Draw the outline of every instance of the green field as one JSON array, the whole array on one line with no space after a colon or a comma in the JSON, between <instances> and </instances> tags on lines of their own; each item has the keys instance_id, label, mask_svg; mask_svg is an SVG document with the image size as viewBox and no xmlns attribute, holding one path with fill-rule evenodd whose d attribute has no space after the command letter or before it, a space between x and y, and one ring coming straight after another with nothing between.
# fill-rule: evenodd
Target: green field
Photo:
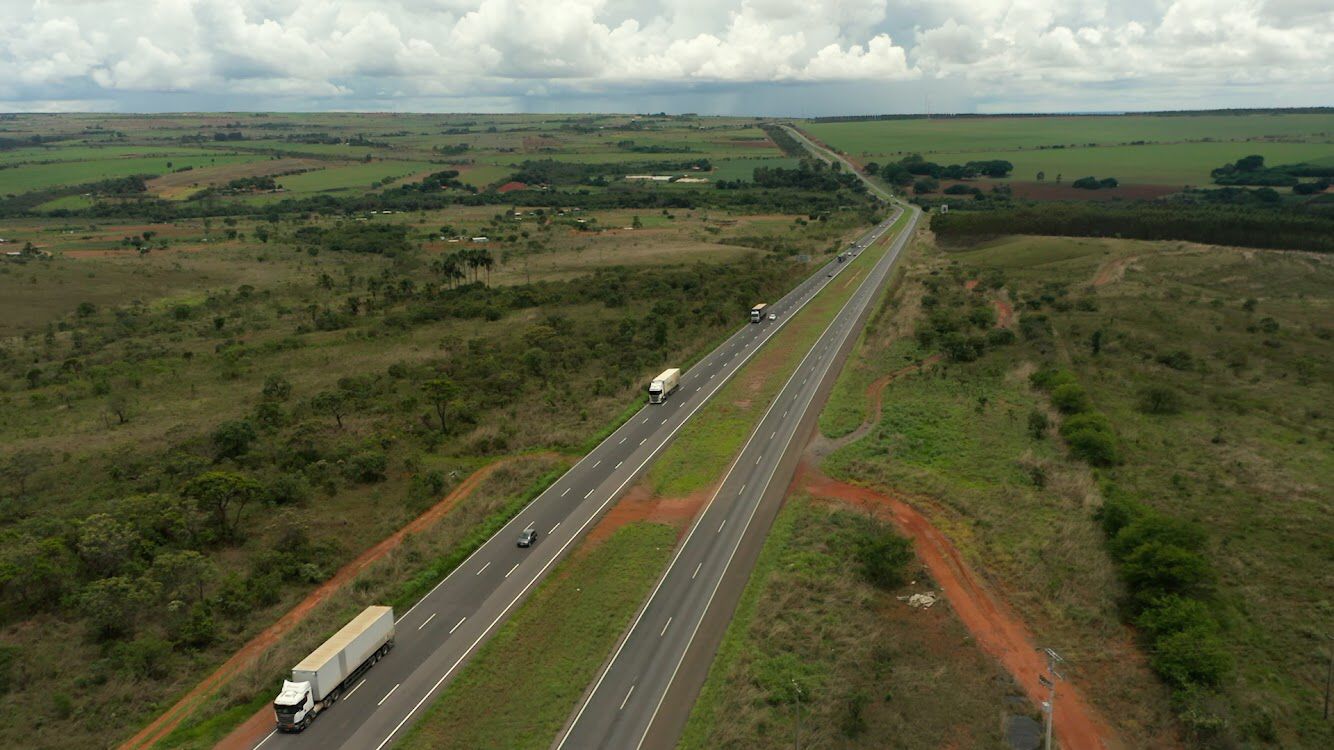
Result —
<instances>
[{"instance_id":1,"label":"green field","mask_svg":"<svg viewBox=\"0 0 1334 750\"><path fill-rule=\"evenodd\" d=\"M1028 181L1044 170L1048 182L1061 173L1067 181L1088 175L1117 177L1121 182L1177 185L1210 183L1209 170L1250 154L1262 154L1270 164L1334 158L1334 114L1258 114L1250 115L1023 117L916 119L835 123L807 123L802 126L808 133L863 162L890 162L916 152L942 165L981 159L1009 159L1016 167L1012 179Z\"/></svg>"},{"instance_id":2,"label":"green field","mask_svg":"<svg viewBox=\"0 0 1334 750\"><path fill-rule=\"evenodd\" d=\"M64 185L73 185L138 174L159 175L186 167L196 168L252 162L264 158L256 155L227 153L176 155L168 153L160 156L73 160L47 164L20 165L0 172L4 182L0 192L14 194Z\"/></svg>"}]
</instances>

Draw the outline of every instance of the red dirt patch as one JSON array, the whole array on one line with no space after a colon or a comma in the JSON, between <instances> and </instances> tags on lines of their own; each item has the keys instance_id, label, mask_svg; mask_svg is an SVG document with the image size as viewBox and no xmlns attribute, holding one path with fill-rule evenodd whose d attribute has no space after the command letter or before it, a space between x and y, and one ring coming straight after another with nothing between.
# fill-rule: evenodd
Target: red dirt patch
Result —
<instances>
[{"instance_id":1,"label":"red dirt patch","mask_svg":"<svg viewBox=\"0 0 1334 750\"><path fill-rule=\"evenodd\" d=\"M545 453L503 458L485 466L469 476L445 497L413 520L342 567L333 576L310 593L307 597L243 646L221 666L192 689L160 716L120 746L120 750L151 747L167 735L198 705L229 678L254 662L270 646L304 619L313 609L355 578L362 570L394 549L409 535L418 533L434 525L460 502L472 493L481 482L499 468L514 461L537 457L551 457L557 454ZM245 747L251 747L271 728L270 723L258 720L270 715L267 706L230 734L220 746L241 747L234 743L243 742Z\"/></svg>"},{"instance_id":2,"label":"red dirt patch","mask_svg":"<svg viewBox=\"0 0 1334 750\"><path fill-rule=\"evenodd\" d=\"M878 514L886 514L901 531L912 538L916 552L964 625L986 652L998 659L1036 706L1046 699L1045 690L1037 684L1036 675L1045 673L1046 663L1035 650L1035 642L1025 625L1003 602L994 596L944 535L924 516L903 499L832 479L803 461L792 485L804 489L814 497L851 505ZM1060 710L1055 713L1055 734L1063 747L1079 750L1123 747L1108 723L1085 700L1074 683L1062 682L1059 689Z\"/></svg>"},{"instance_id":3,"label":"red dirt patch","mask_svg":"<svg viewBox=\"0 0 1334 750\"><path fill-rule=\"evenodd\" d=\"M580 547L581 554L604 541L618 529L628 524L641 521L663 523L678 527L678 538L684 534L690 523L714 491L712 487L698 491L683 498L652 498L649 489L642 484L636 484L616 503L607 512L589 532L584 543Z\"/></svg>"},{"instance_id":4,"label":"red dirt patch","mask_svg":"<svg viewBox=\"0 0 1334 750\"><path fill-rule=\"evenodd\" d=\"M1179 186L1151 184L1122 184L1113 189L1090 190L1073 188L1068 183L1058 184L1051 182L1032 182L1010 181L1009 184L1015 197L1033 200L1073 200L1101 202L1121 199L1126 200L1154 199L1182 191Z\"/></svg>"},{"instance_id":5,"label":"red dirt patch","mask_svg":"<svg viewBox=\"0 0 1334 750\"><path fill-rule=\"evenodd\" d=\"M524 183L516 181L512 181L498 187L497 192L502 193L506 193L520 190L524 190L529 187Z\"/></svg>"},{"instance_id":6,"label":"red dirt patch","mask_svg":"<svg viewBox=\"0 0 1334 750\"><path fill-rule=\"evenodd\" d=\"M977 287L979 283L979 279L970 279L965 282L964 287L966 291L971 291Z\"/></svg>"},{"instance_id":7,"label":"red dirt patch","mask_svg":"<svg viewBox=\"0 0 1334 750\"><path fill-rule=\"evenodd\" d=\"M1007 328L1012 324L1014 315L1013 307L1008 301L998 298L991 301L997 313L997 320L995 324L997 328Z\"/></svg>"}]
</instances>

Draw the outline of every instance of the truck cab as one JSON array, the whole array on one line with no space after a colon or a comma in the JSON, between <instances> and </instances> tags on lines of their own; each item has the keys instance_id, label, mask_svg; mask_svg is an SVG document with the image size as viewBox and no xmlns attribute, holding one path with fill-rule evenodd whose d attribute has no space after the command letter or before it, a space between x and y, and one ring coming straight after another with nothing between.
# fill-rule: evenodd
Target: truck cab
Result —
<instances>
[{"instance_id":1,"label":"truck cab","mask_svg":"<svg viewBox=\"0 0 1334 750\"><path fill-rule=\"evenodd\" d=\"M316 705L313 697L310 683L284 680L283 687L273 704L278 730L287 732L301 731L312 721L316 712Z\"/></svg>"}]
</instances>

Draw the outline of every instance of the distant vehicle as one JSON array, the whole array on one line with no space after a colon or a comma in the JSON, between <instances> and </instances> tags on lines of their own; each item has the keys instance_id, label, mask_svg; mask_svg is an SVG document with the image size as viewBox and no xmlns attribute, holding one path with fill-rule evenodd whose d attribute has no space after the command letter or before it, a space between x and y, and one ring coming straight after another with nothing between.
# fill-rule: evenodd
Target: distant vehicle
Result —
<instances>
[{"instance_id":1,"label":"distant vehicle","mask_svg":"<svg viewBox=\"0 0 1334 750\"><path fill-rule=\"evenodd\" d=\"M832 270L830 270L827 274L828 277L833 277L835 274L836 273Z\"/></svg>"},{"instance_id":2,"label":"distant vehicle","mask_svg":"<svg viewBox=\"0 0 1334 750\"><path fill-rule=\"evenodd\" d=\"M517 544L518 547L523 548L531 547L536 541L538 536L537 532L534 528L530 527L523 531L518 539Z\"/></svg>"},{"instance_id":3,"label":"distant vehicle","mask_svg":"<svg viewBox=\"0 0 1334 750\"><path fill-rule=\"evenodd\" d=\"M679 387L680 381L680 370L674 367L664 371L649 384L649 399L650 403L658 404L663 403L665 399Z\"/></svg>"},{"instance_id":4,"label":"distant vehicle","mask_svg":"<svg viewBox=\"0 0 1334 750\"><path fill-rule=\"evenodd\" d=\"M776 320L776 314L772 312L768 314L768 319L771 320Z\"/></svg>"},{"instance_id":5,"label":"distant vehicle","mask_svg":"<svg viewBox=\"0 0 1334 750\"><path fill-rule=\"evenodd\" d=\"M758 323L763 319L767 303L758 303L750 310L750 319L752 323Z\"/></svg>"},{"instance_id":6,"label":"distant vehicle","mask_svg":"<svg viewBox=\"0 0 1334 750\"><path fill-rule=\"evenodd\" d=\"M843 253L837 256L837 262L842 263L846 260L848 253Z\"/></svg>"},{"instance_id":7,"label":"distant vehicle","mask_svg":"<svg viewBox=\"0 0 1334 750\"><path fill-rule=\"evenodd\" d=\"M370 606L331 637L292 669L292 680L284 680L282 690L273 703L278 731L299 732L306 728L316 716L343 695L347 687L393 648L395 629L393 610L387 606Z\"/></svg>"}]
</instances>

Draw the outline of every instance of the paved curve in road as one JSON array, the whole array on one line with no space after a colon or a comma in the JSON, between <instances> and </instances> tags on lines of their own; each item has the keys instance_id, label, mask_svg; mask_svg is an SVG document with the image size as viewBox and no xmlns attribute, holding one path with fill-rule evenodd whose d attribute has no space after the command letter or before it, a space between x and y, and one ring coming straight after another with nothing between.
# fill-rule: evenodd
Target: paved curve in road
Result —
<instances>
[{"instance_id":1,"label":"paved curve in road","mask_svg":"<svg viewBox=\"0 0 1334 750\"><path fill-rule=\"evenodd\" d=\"M648 405L590 452L399 619L394 649L343 697L301 734L270 733L255 746L265 750L314 749L381 750L399 737L420 711L603 512L735 371L825 285L836 281L848 264L831 261L768 308L778 320L746 325L682 376L680 389L660 405ZM902 209L857 240L863 248L883 236ZM534 527L541 536L534 547L520 550L515 543L521 530Z\"/></svg>"},{"instance_id":2,"label":"paved curve in road","mask_svg":"<svg viewBox=\"0 0 1334 750\"><path fill-rule=\"evenodd\" d=\"M716 492L699 517L613 655L581 702L556 745L562 749L673 747L741 590L754 559L752 554L745 563L732 566L744 541L755 555L767 531L768 522L753 523L763 502L770 508L766 520L771 520L795 468L795 457L802 447L794 438L812 424L818 395L824 395L839 371L836 365L864 322L871 304L915 226L919 211L915 207L906 227L817 341L760 420ZM688 655L693 653L694 675L682 686L673 686ZM714 601L730 567L732 584L726 595ZM672 693L670 716L660 714L670 689ZM700 629L707 615L712 625Z\"/></svg>"}]
</instances>

